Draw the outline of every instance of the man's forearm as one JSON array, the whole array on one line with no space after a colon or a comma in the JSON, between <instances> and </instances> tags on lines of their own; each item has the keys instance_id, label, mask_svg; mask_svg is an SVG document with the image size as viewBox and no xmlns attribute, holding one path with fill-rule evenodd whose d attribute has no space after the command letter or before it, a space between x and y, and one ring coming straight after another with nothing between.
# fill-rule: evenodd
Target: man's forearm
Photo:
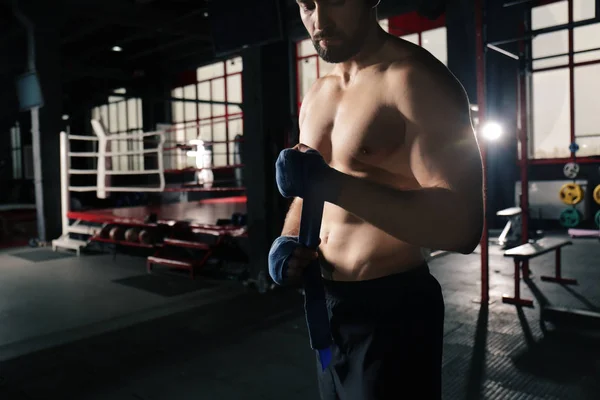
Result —
<instances>
[{"instance_id":1,"label":"man's forearm","mask_svg":"<svg viewBox=\"0 0 600 400\"><path fill-rule=\"evenodd\" d=\"M481 232L479 228L483 215L482 210L470 210L468 205L450 190L442 188L428 188L405 191L395 189L338 172L334 178L338 182L336 190L326 194L326 201L333 203L398 239L420 247L468 253L472 251L478 242Z\"/></svg>"},{"instance_id":2,"label":"man's forearm","mask_svg":"<svg viewBox=\"0 0 600 400\"><path fill-rule=\"evenodd\" d=\"M298 198L295 198L292 203L289 209L284 222L284 226L282 230L282 236L298 236L299 232L301 216L302 206L302 199Z\"/></svg>"}]
</instances>

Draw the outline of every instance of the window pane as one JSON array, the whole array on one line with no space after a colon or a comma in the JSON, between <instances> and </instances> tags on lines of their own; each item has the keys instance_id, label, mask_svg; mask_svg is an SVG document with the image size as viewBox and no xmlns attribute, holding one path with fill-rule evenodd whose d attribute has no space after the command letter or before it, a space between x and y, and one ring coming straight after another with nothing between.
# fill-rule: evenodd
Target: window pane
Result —
<instances>
[{"instance_id":1,"label":"window pane","mask_svg":"<svg viewBox=\"0 0 600 400\"><path fill-rule=\"evenodd\" d=\"M197 118L197 104L192 102L184 102L184 116L186 122L191 121L195 121ZM196 85L192 84L187 86L183 88L183 97L186 99L196 99Z\"/></svg>"},{"instance_id":2,"label":"window pane","mask_svg":"<svg viewBox=\"0 0 600 400\"><path fill-rule=\"evenodd\" d=\"M574 28L573 32L574 38L574 51L579 51L583 50L596 49L600 48L600 23ZM600 59L600 51L594 51L575 55L574 56L574 62L580 62L591 61Z\"/></svg>"},{"instance_id":3,"label":"window pane","mask_svg":"<svg viewBox=\"0 0 600 400\"><path fill-rule=\"evenodd\" d=\"M531 16L532 22L532 29L534 30L554 26L568 23L568 1L561 1L559 2L543 6L535 7L532 10Z\"/></svg>"},{"instance_id":4,"label":"window pane","mask_svg":"<svg viewBox=\"0 0 600 400\"><path fill-rule=\"evenodd\" d=\"M118 116L119 132L126 132L128 128L127 125L127 105L126 101L122 101L118 103L117 102Z\"/></svg>"},{"instance_id":5,"label":"window pane","mask_svg":"<svg viewBox=\"0 0 600 400\"><path fill-rule=\"evenodd\" d=\"M594 18L595 16L595 0L573 0L574 21L579 21Z\"/></svg>"},{"instance_id":6,"label":"window pane","mask_svg":"<svg viewBox=\"0 0 600 400\"><path fill-rule=\"evenodd\" d=\"M298 56L301 57L312 55L316 55L317 54L313 44L311 40L310 39L306 39L298 43Z\"/></svg>"},{"instance_id":7,"label":"window pane","mask_svg":"<svg viewBox=\"0 0 600 400\"><path fill-rule=\"evenodd\" d=\"M185 142L189 144L189 141L197 138L198 136L198 128L196 125L192 124L188 124L185 130L185 134L186 138Z\"/></svg>"},{"instance_id":8,"label":"window pane","mask_svg":"<svg viewBox=\"0 0 600 400\"><path fill-rule=\"evenodd\" d=\"M561 30L563 31L554 32L537 36L532 41L532 55L534 59L536 58L548 56L568 53L568 30ZM536 69L563 65L568 63L568 56L563 56L533 62L533 68Z\"/></svg>"},{"instance_id":9,"label":"window pane","mask_svg":"<svg viewBox=\"0 0 600 400\"><path fill-rule=\"evenodd\" d=\"M175 123L179 123L184 121L184 104L183 102L179 102L175 101L177 102L173 102L173 111L172 109L173 115L173 122Z\"/></svg>"},{"instance_id":10,"label":"window pane","mask_svg":"<svg viewBox=\"0 0 600 400\"><path fill-rule=\"evenodd\" d=\"M108 129L110 133L116 133L118 130L118 112L116 103L112 102L109 106L109 124Z\"/></svg>"},{"instance_id":11,"label":"window pane","mask_svg":"<svg viewBox=\"0 0 600 400\"><path fill-rule=\"evenodd\" d=\"M595 64L575 68L574 73L575 117L575 133L577 137L588 135L600 135L600 114L598 106L597 98L600 91L600 64ZM600 136L595 139L600 141Z\"/></svg>"},{"instance_id":12,"label":"window pane","mask_svg":"<svg viewBox=\"0 0 600 400\"><path fill-rule=\"evenodd\" d=\"M210 82L205 82L198 84L198 99L203 100L210 100ZM208 103L200 103L199 108L199 119L207 118L211 118L211 105Z\"/></svg>"},{"instance_id":13,"label":"window pane","mask_svg":"<svg viewBox=\"0 0 600 400\"><path fill-rule=\"evenodd\" d=\"M596 156L600 155L600 137L578 137L576 141L579 145L579 151L575 154L579 157Z\"/></svg>"},{"instance_id":14,"label":"window pane","mask_svg":"<svg viewBox=\"0 0 600 400\"><path fill-rule=\"evenodd\" d=\"M211 142L212 140L212 128L211 130L212 122L210 121L202 121L200 125L200 138L201 140Z\"/></svg>"},{"instance_id":15,"label":"window pane","mask_svg":"<svg viewBox=\"0 0 600 400\"><path fill-rule=\"evenodd\" d=\"M224 78L220 78L212 80L211 85L211 100L216 101L225 101L225 84ZM221 105L213 104L212 106L213 112L213 116L218 116L225 115L225 106Z\"/></svg>"},{"instance_id":16,"label":"window pane","mask_svg":"<svg viewBox=\"0 0 600 400\"><path fill-rule=\"evenodd\" d=\"M241 75L235 75L227 77L227 99L229 102L233 102L242 103L242 80ZM238 106L228 106L228 114L237 113L241 111Z\"/></svg>"},{"instance_id":17,"label":"window pane","mask_svg":"<svg viewBox=\"0 0 600 400\"><path fill-rule=\"evenodd\" d=\"M135 99L128 99L127 102L127 124L129 129L135 129L142 128L138 125L137 110L137 105L138 101Z\"/></svg>"},{"instance_id":18,"label":"window pane","mask_svg":"<svg viewBox=\"0 0 600 400\"><path fill-rule=\"evenodd\" d=\"M409 34L411 35L400 36L400 38L409 42L419 45L419 34Z\"/></svg>"},{"instance_id":19,"label":"window pane","mask_svg":"<svg viewBox=\"0 0 600 400\"><path fill-rule=\"evenodd\" d=\"M570 138L570 118L569 95L569 73L567 68L558 70L539 72L533 74L533 102L532 106L533 118L533 158L554 158L570 156L569 148Z\"/></svg>"},{"instance_id":20,"label":"window pane","mask_svg":"<svg viewBox=\"0 0 600 400\"><path fill-rule=\"evenodd\" d=\"M226 153L227 149L227 145L225 144L214 144L213 147L213 165L217 167L227 165L227 157Z\"/></svg>"},{"instance_id":21,"label":"window pane","mask_svg":"<svg viewBox=\"0 0 600 400\"><path fill-rule=\"evenodd\" d=\"M224 74L224 62L218 62L216 63L201 67L197 69L197 79L199 82L216 77L223 76Z\"/></svg>"},{"instance_id":22,"label":"window pane","mask_svg":"<svg viewBox=\"0 0 600 400\"><path fill-rule=\"evenodd\" d=\"M236 57L226 62L226 68L227 74L230 74L240 72L243 70L243 65L242 58L240 57Z\"/></svg>"},{"instance_id":23,"label":"window pane","mask_svg":"<svg viewBox=\"0 0 600 400\"><path fill-rule=\"evenodd\" d=\"M444 27L439 28L423 32L422 35L422 47L426 49L445 65L447 64L447 45L446 28Z\"/></svg>"},{"instance_id":24,"label":"window pane","mask_svg":"<svg viewBox=\"0 0 600 400\"><path fill-rule=\"evenodd\" d=\"M17 149L19 150L13 150L12 153L12 163L13 179L22 179L22 156L21 149Z\"/></svg>"},{"instance_id":25,"label":"window pane","mask_svg":"<svg viewBox=\"0 0 600 400\"><path fill-rule=\"evenodd\" d=\"M142 101L141 99L137 99L137 117L138 121L137 128L139 129L143 129L143 120L142 105Z\"/></svg>"},{"instance_id":26,"label":"window pane","mask_svg":"<svg viewBox=\"0 0 600 400\"><path fill-rule=\"evenodd\" d=\"M108 105L104 105L100 107L99 106L100 114L100 120L103 124L106 128L107 127L109 123L108 110Z\"/></svg>"},{"instance_id":27,"label":"window pane","mask_svg":"<svg viewBox=\"0 0 600 400\"><path fill-rule=\"evenodd\" d=\"M213 136L212 140L216 142L222 142L226 141L226 124L224 120L225 119L220 119L214 122L213 123L213 129L212 127Z\"/></svg>"},{"instance_id":28,"label":"window pane","mask_svg":"<svg viewBox=\"0 0 600 400\"><path fill-rule=\"evenodd\" d=\"M241 118L233 118L229 120L229 139L227 140L232 140L234 139L236 135L243 135L243 119Z\"/></svg>"},{"instance_id":29,"label":"window pane","mask_svg":"<svg viewBox=\"0 0 600 400\"><path fill-rule=\"evenodd\" d=\"M20 126L18 123L13 127L11 128L12 136L12 148L15 149L15 148L20 149L21 147L21 133Z\"/></svg>"},{"instance_id":30,"label":"window pane","mask_svg":"<svg viewBox=\"0 0 600 400\"><path fill-rule=\"evenodd\" d=\"M298 75L300 90L299 96L300 100L303 98L317 78L317 70L316 65L317 61L317 57L311 57L309 58L303 59L298 62Z\"/></svg>"}]
</instances>

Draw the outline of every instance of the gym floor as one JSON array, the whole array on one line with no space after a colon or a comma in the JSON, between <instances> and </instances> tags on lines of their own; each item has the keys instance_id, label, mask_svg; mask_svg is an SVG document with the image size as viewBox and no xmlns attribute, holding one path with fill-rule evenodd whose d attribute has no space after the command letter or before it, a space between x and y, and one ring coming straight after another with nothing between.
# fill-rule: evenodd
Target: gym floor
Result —
<instances>
[{"instance_id":1,"label":"gym floor","mask_svg":"<svg viewBox=\"0 0 600 400\"><path fill-rule=\"evenodd\" d=\"M0 398L4 400L63 399L144 399L283 399L317 399L314 357L308 346L300 295L292 290L275 290L263 296L244 288L238 282L202 278L195 282L179 277L145 275L143 258L118 255L115 260L107 254L87 255L80 258L43 249L15 249L0 253L0 314L4 320L0 332ZM540 281L538 275L553 272L553 253L530 262L533 277L531 283L522 282L522 295L536 300L534 309L521 309L501 303L501 295L513 291L513 265L496 246L490 246L490 292L492 303L486 308L473 301L479 298L480 258L478 253L467 256L448 254L430 261L431 270L441 283L445 294L446 308L444 368L444 399L600 399L600 343L596 340L559 334L543 335L539 323L540 301L555 305L594 310L600 308L600 272L597 261L600 257L600 243L596 240L575 240L574 245L563 249L563 275L579 279L579 285L568 287Z\"/></svg>"}]
</instances>

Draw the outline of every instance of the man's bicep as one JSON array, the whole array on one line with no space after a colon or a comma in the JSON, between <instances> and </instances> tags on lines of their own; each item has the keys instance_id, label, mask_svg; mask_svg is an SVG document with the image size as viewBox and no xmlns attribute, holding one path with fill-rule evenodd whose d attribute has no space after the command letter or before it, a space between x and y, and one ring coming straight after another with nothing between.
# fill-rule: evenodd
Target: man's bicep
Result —
<instances>
[{"instance_id":1,"label":"man's bicep","mask_svg":"<svg viewBox=\"0 0 600 400\"><path fill-rule=\"evenodd\" d=\"M411 166L416 179L423 187L441 186L449 188L468 187L481 181L481 159L478 145L471 121L469 101L463 88L452 76L441 71L429 71L425 70L411 72L407 78L407 86L404 109L407 120L408 136L413 138L411 152Z\"/></svg>"},{"instance_id":2,"label":"man's bicep","mask_svg":"<svg viewBox=\"0 0 600 400\"><path fill-rule=\"evenodd\" d=\"M415 178L422 187L444 187L450 189L461 189L480 184L482 167L480 154L478 145L472 129L468 126L453 126L449 124L444 132L433 133L418 129L411 151L411 167Z\"/></svg>"}]
</instances>

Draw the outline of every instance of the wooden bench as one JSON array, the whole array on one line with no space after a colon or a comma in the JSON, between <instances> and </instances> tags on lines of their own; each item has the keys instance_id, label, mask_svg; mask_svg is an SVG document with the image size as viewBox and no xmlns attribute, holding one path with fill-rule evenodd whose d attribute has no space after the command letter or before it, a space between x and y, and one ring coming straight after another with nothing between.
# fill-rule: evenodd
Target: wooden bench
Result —
<instances>
[{"instance_id":1,"label":"wooden bench","mask_svg":"<svg viewBox=\"0 0 600 400\"><path fill-rule=\"evenodd\" d=\"M592 311L569 308L547 306L542 308L540 322L551 322L557 329L578 330L600 330L600 313ZM541 328L545 330L545 326L543 324Z\"/></svg>"},{"instance_id":2,"label":"wooden bench","mask_svg":"<svg viewBox=\"0 0 600 400\"><path fill-rule=\"evenodd\" d=\"M504 257L514 258L514 297L503 296L503 302L505 303L529 307L533 307L533 301L528 299L524 299L520 297L520 271L523 270L523 278L528 279L530 274L529 267L529 260L553 251L555 252L555 276L542 276L541 280L548 281L564 284L577 284L577 280L562 277L561 270L561 249L566 246L572 245L572 241L555 238L546 238L533 243L527 243L511 249L504 252Z\"/></svg>"}]
</instances>

